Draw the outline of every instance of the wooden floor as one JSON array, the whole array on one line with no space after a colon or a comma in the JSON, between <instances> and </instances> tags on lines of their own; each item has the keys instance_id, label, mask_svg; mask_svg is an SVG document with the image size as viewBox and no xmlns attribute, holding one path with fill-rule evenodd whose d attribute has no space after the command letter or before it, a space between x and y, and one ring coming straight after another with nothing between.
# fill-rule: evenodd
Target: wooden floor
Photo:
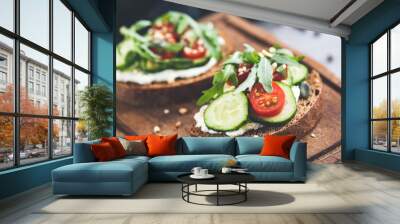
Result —
<instances>
[{"instance_id":1,"label":"wooden floor","mask_svg":"<svg viewBox=\"0 0 400 224\"><path fill-rule=\"evenodd\" d=\"M235 224L255 224L266 223L270 224L281 223L302 223L306 224L321 223L359 223L400 224L400 175L369 167L364 165L350 163L352 164L314 164L310 165L309 178L308 182L318 183L347 201L362 201L368 205L360 213L354 214L150 214L37 214L33 212L38 208L55 199L51 194L49 186L44 186L9 199L0 202L0 223L8 223L46 224L55 223L114 224L186 224L218 224L222 223Z\"/></svg>"}]
</instances>

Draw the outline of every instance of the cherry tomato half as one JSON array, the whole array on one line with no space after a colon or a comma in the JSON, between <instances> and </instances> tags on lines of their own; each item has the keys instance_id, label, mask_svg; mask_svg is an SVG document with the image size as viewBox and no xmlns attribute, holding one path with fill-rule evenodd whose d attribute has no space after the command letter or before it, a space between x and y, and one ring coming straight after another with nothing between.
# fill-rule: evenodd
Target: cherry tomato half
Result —
<instances>
[{"instance_id":1,"label":"cherry tomato half","mask_svg":"<svg viewBox=\"0 0 400 224\"><path fill-rule=\"evenodd\" d=\"M256 115L264 117L271 117L279 114L282 110L285 103L285 95L281 87L274 82L272 82L273 91L270 93L266 92L263 87L260 83L256 83L252 88L249 95L249 100L252 108Z\"/></svg>"},{"instance_id":2,"label":"cherry tomato half","mask_svg":"<svg viewBox=\"0 0 400 224\"><path fill-rule=\"evenodd\" d=\"M186 46L183 49L183 56L188 59L194 60L197 59L202 58L206 55L207 51L204 45L201 41L198 40L192 47Z\"/></svg>"}]
</instances>

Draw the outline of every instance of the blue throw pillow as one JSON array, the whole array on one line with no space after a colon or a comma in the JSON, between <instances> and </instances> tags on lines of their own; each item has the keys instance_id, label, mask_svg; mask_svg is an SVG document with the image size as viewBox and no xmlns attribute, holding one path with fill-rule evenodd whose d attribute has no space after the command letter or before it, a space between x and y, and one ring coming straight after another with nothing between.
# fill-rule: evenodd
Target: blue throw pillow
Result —
<instances>
[{"instance_id":1,"label":"blue throw pillow","mask_svg":"<svg viewBox=\"0 0 400 224\"><path fill-rule=\"evenodd\" d=\"M219 154L234 155L235 151L235 145L234 138L228 137L182 137L179 142L180 146L179 152L182 154L196 155L197 154Z\"/></svg>"},{"instance_id":2,"label":"blue throw pillow","mask_svg":"<svg viewBox=\"0 0 400 224\"><path fill-rule=\"evenodd\" d=\"M236 142L237 144L236 149L236 153L237 155L252 154L258 154L260 153L263 146L264 140L264 138L262 137L236 137Z\"/></svg>"}]
</instances>

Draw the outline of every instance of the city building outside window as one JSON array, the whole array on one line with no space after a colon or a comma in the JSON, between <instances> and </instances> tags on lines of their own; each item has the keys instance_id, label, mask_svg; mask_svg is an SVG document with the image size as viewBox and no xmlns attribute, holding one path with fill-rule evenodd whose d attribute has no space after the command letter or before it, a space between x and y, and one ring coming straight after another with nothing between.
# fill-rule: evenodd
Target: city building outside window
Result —
<instances>
[{"instance_id":1,"label":"city building outside window","mask_svg":"<svg viewBox=\"0 0 400 224\"><path fill-rule=\"evenodd\" d=\"M7 13L16 21L20 21L15 28L5 27L0 22L0 122L3 126L0 130L0 170L8 169L25 165L72 155L74 142L87 140L85 123L79 122L79 111L70 105L79 105L79 92L90 85L90 31L71 7L61 0L50 0L18 1L18 5L11 0L7 4L12 4L3 9L15 9ZM15 77L20 81L15 83ZM20 88L15 88L18 83ZM14 95L20 96L15 99ZM19 90L19 94L14 93Z\"/></svg>"}]
</instances>

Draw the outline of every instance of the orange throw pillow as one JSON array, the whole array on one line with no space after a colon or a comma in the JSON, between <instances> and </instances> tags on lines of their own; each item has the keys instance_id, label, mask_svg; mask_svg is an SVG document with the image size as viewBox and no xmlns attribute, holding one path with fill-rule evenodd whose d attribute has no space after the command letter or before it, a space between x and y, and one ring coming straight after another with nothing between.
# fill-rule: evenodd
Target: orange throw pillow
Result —
<instances>
[{"instance_id":1,"label":"orange throw pillow","mask_svg":"<svg viewBox=\"0 0 400 224\"><path fill-rule=\"evenodd\" d=\"M297 137L293 135L281 136L265 135L264 138L264 142L263 147L260 154L262 156L278 156L283 157L289 159L290 155L290 149L292 145L296 138Z\"/></svg>"},{"instance_id":2,"label":"orange throw pillow","mask_svg":"<svg viewBox=\"0 0 400 224\"><path fill-rule=\"evenodd\" d=\"M117 137L103 137L101 140L101 142L108 142L112 147L114 151L117 158L125 157L126 155L126 151L121 143Z\"/></svg>"},{"instance_id":3,"label":"orange throw pillow","mask_svg":"<svg viewBox=\"0 0 400 224\"><path fill-rule=\"evenodd\" d=\"M101 162L113 160L117 158L117 157L113 148L111 144L107 142L103 142L98 144L93 144L91 145L91 149L97 161Z\"/></svg>"},{"instance_id":4,"label":"orange throw pillow","mask_svg":"<svg viewBox=\"0 0 400 224\"><path fill-rule=\"evenodd\" d=\"M176 148L177 134L168 136L153 135L149 135L146 140L148 148L148 156L152 157L166 155L175 155L176 153Z\"/></svg>"}]
</instances>

